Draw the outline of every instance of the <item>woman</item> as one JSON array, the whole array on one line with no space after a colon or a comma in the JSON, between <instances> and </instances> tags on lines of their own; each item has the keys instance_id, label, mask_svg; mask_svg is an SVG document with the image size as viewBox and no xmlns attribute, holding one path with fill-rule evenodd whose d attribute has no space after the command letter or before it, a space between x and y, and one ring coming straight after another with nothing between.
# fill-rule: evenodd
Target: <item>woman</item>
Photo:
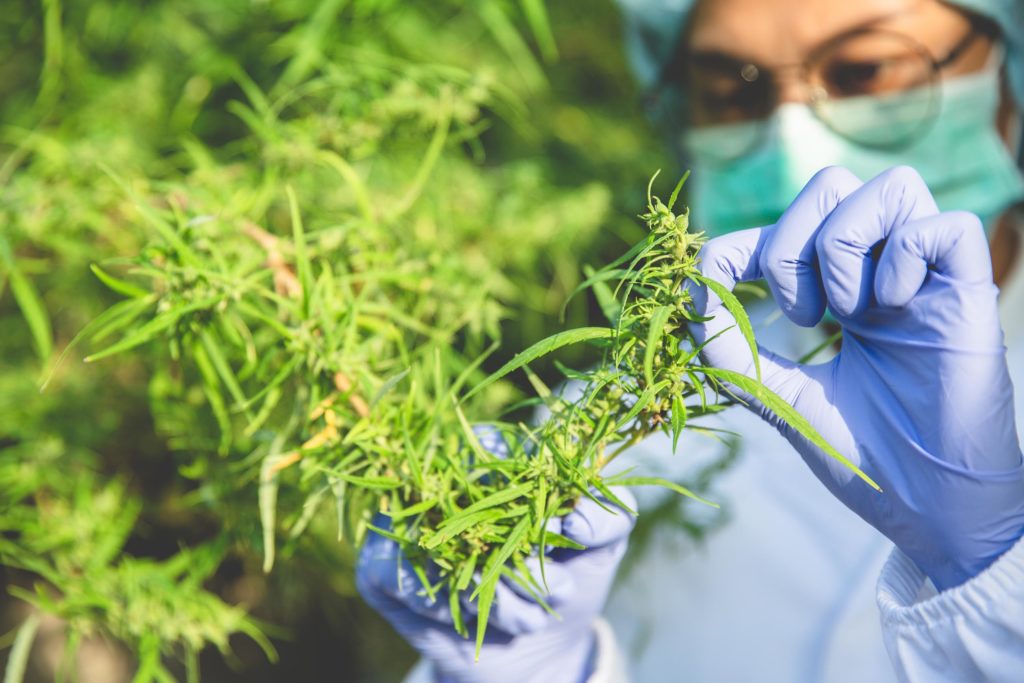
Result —
<instances>
[{"instance_id":1,"label":"woman","mask_svg":"<svg viewBox=\"0 0 1024 683\"><path fill-rule=\"evenodd\" d=\"M714 234L771 223L768 227L723 234L705 247L703 272L725 284L765 277L783 317L759 330L761 360L764 379L885 489L875 493L784 427L751 400L752 413L728 413L722 424L741 433L745 454L721 482L721 493L733 503L734 519L709 539L705 554L659 544L614 594L608 612L637 681L1020 680L1024 677L1024 472L1018 442L1010 376L1024 376L1024 335L1005 311L1024 290L1017 275L1016 205L1024 195L1024 181L1010 151L1019 144L1020 102L1024 100L1024 9L1019 2L941 2L937 0L707 0L692 7L682 0L624 0L638 75L655 93L654 109L694 173L691 201L697 226ZM395 548L377 536L364 548L359 575L362 592L424 656L423 681L625 681L624 660L608 627L597 619L630 529L629 519L583 503L562 526L590 549L557 557L551 589L562 620L551 618L509 589L499 596L491 633L478 665L472 662L472 646L451 633L442 606L426 602L396 570ZM700 303L708 314L706 362L751 373L750 356L717 299L705 293ZM806 367L787 361L814 346L825 307L845 332L842 352L826 364ZM1009 369L998 318L993 279L1001 286ZM700 460L701 445L693 439L685 460ZM649 442L640 448L669 451L667 443ZM992 236L990 253L981 226Z\"/></svg>"}]
</instances>

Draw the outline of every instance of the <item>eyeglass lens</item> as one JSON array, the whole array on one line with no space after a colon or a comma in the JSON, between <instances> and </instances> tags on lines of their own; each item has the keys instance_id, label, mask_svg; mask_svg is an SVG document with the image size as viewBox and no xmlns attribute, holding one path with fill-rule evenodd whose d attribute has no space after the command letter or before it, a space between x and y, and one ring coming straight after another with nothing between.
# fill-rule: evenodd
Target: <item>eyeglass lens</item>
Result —
<instances>
[{"instance_id":1,"label":"eyeglass lens","mask_svg":"<svg viewBox=\"0 0 1024 683\"><path fill-rule=\"evenodd\" d=\"M910 140L920 133L934 115L937 98L938 75L935 62L926 48L906 35L880 30L870 30L847 35L826 44L810 55L801 68L803 79L810 92L808 99L821 120L840 134L865 145L896 146ZM779 104L777 75L762 67L717 54L694 54L687 62L688 105L691 126L702 126L764 119Z\"/></svg>"}]
</instances>

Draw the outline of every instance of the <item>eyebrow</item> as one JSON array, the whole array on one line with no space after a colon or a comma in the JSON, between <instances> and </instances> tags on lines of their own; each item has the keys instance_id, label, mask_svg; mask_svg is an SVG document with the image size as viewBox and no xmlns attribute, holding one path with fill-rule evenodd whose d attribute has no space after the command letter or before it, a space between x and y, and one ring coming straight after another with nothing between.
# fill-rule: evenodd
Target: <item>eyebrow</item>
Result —
<instances>
[{"instance_id":1,"label":"eyebrow","mask_svg":"<svg viewBox=\"0 0 1024 683\"><path fill-rule=\"evenodd\" d=\"M685 36L681 36L673 58L667 63L662 75L664 81L671 81L673 72L678 71L685 61L710 70L730 71L749 63L756 63L756 60L744 56L740 53L716 48L697 50L689 50L686 46ZM823 45L832 41L876 26L892 19L906 14L918 8L916 5L884 13L859 22L823 39L811 47L808 53L812 54ZM683 74L679 74L674 78L679 79Z\"/></svg>"}]
</instances>

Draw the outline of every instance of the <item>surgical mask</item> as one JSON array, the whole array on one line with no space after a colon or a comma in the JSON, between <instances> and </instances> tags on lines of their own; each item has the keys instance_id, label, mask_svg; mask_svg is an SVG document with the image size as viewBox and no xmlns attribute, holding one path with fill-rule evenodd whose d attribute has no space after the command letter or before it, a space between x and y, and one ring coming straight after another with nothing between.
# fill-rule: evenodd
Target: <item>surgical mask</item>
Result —
<instances>
[{"instance_id":1,"label":"surgical mask","mask_svg":"<svg viewBox=\"0 0 1024 683\"><path fill-rule=\"evenodd\" d=\"M712 234L774 223L811 177L825 166L841 165L865 181L893 165L910 165L921 174L942 210L967 210L979 216L990 230L1001 213L1024 196L1024 178L994 126L1000 93L998 63L980 72L942 81L938 113L925 133L908 146L896 150L865 147L836 134L804 104L789 103L779 106L768 120L691 129L683 135L684 154L694 170L689 192L695 226ZM872 127L901 125L901 110L920 112L920 91L883 99L868 97L843 99L827 103L829 117L841 117L846 131L852 123L867 131ZM732 161L721 161L731 146L742 145L759 135L762 142Z\"/></svg>"}]
</instances>

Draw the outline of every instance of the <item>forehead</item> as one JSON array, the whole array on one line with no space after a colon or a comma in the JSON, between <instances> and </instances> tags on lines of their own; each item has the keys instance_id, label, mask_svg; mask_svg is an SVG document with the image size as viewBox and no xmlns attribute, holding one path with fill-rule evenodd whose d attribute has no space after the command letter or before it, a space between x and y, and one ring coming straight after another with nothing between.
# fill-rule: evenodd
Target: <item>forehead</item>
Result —
<instances>
[{"instance_id":1,"label":"forehead","mask_svg":"<svg viewBox=\"0 0 1024 683\"><path fill-rule=\"evenodd\" d=\"M767 64L796 62L822 41L857 26L877 21L879 26L921 37L931 35L955 35L967 25L967 19L960 11L938 0L699 0L691 17L689 27L689 41L692 49L725 52Z\"/></svg>"}]
</instances>

